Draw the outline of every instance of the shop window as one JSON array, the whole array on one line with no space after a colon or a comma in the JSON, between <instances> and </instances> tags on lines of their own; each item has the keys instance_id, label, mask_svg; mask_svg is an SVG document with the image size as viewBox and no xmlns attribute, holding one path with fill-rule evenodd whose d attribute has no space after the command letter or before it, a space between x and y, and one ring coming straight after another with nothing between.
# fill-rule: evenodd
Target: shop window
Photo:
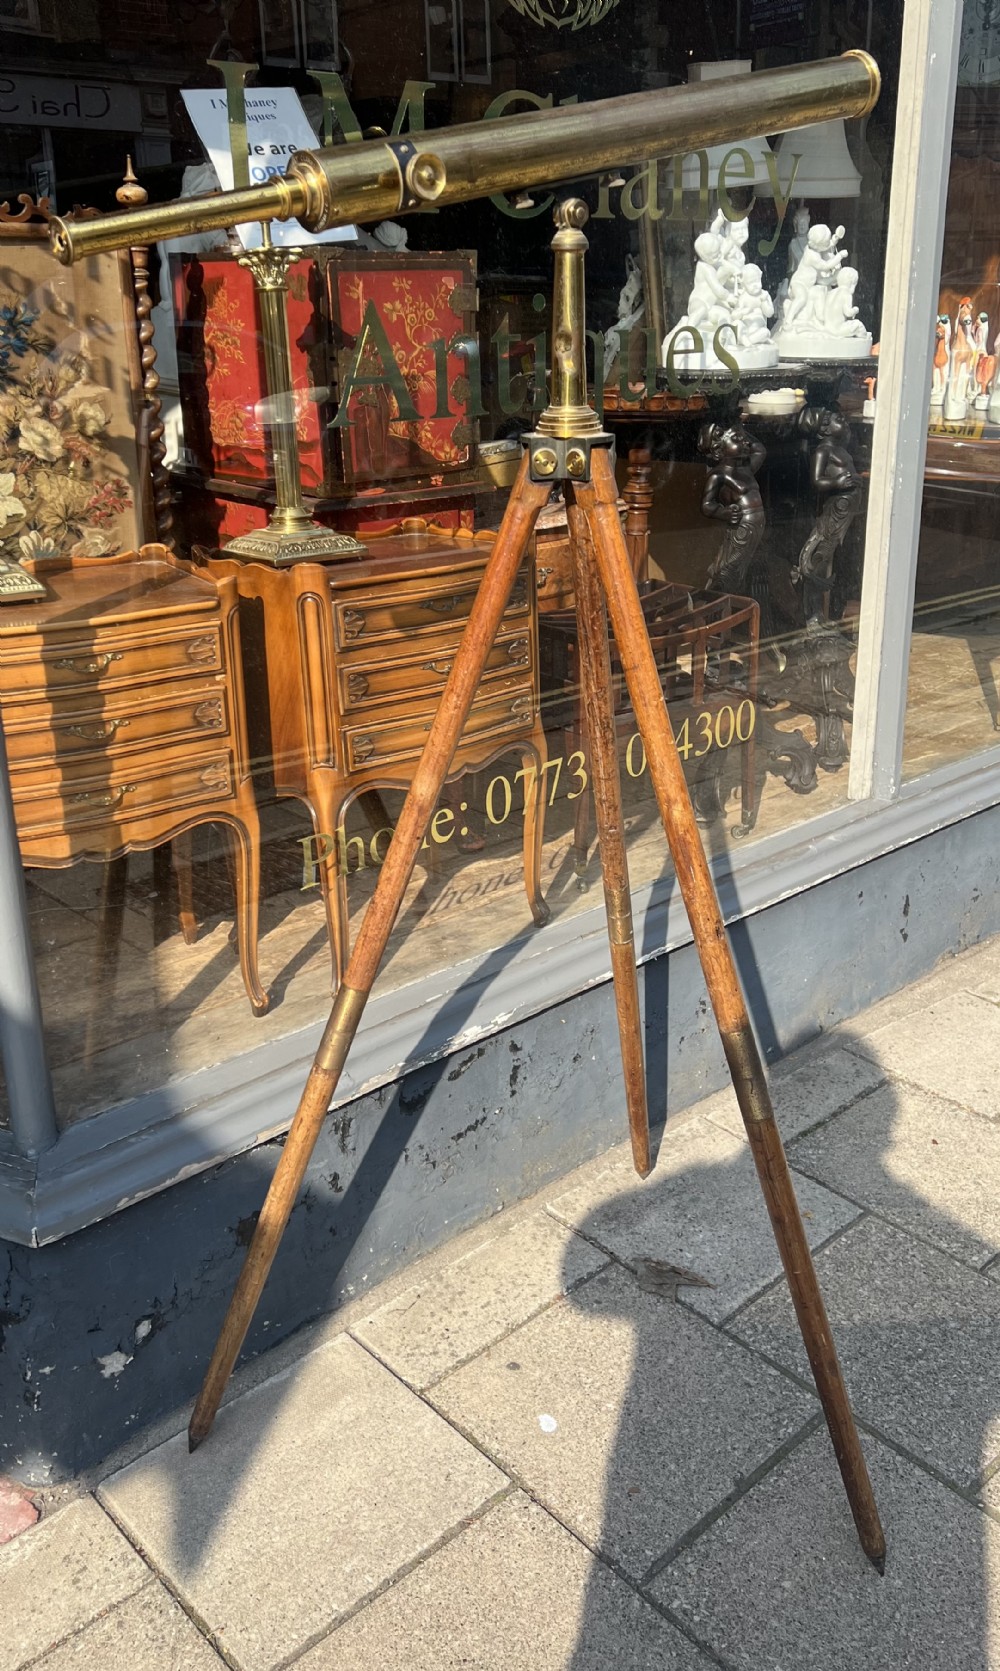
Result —
<instances>
[{"instance_id":1,"label":"shop window","mask_svg":"<svg viewBox=\"0 0 1000 1671\"><path fill-rule=\"evenodd\" d=\"M910 778L995 746L1000 732L1000 424L1000 160L1000 6L979 0L964 9L942 262L935 318L926 323L931 380L927 451L914 606L903 771Z\"/></svg>"},{"instance_id":2,"label":"shop window","mask_svg":"<svg viewBox=\"0 0 1000 1671\"><path fill-rule=\"evenodd\" d=\"M0 609L0 690L57 1102L65 1124L149 1091L180 1107L202 1073L318 1021L374 887L507 497L523 434L549 399L552 192L528 190L364 230L356 241L306 248L290 265L287 303L301 486L310 515L368 548L346 560L272 566L224 549L265 524L274 496L268 377L253 279L226 233L197 235L150 260L150 274L175 299L177 398L150 385L146 275L109 256L72 271L46 266L44 237L0 236L0 444L0 559L41 582L45 596ZM592 393L615 437L626 534L697 815L710 851L725 861L846 801L902 4L675 9L653 0L606 5L504 0L263 0L232 12L231 49L268 67L265 82L314 93L301 71L341 63L340 134L465 122L869 47L883 68L884 95L869 119L594 175L575 185L589 203L588 320ZM501 965L549 916L563 929L601 899L564 504L554 497L514 592L391 940L382 992L491 956ZM646 891L670 870L643 754L614 649L618 745L633 886ZM180 42L164 7L130 48L136 85L206 88L214 39ZM83 171L109 197L125 166L126 136L68 125L51 147L60 202L73 200ZM203 152L171 92L172 173L148 184L155 197L207 190ZM27 190L38 141L0 129L7 189ZM128 556L161 532L177 554ZM159 422L176 438L168 470L158 456ZM105 32L120 9L99 0Z\"/></svg>"}]
</instances>

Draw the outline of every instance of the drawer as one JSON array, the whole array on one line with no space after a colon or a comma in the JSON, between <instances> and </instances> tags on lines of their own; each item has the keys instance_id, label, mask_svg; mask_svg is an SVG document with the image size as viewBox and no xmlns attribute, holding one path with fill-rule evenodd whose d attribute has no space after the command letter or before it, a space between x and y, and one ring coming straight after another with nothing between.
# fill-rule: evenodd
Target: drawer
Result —
<instances>
[{"instance_id":1,"label":"drawer","mask_svg":"<svg viewBox=\"0 0 1000 1671\"><path fill-rule=\"evenodd\" d=\"M198 622L185 630L153 633L147 635L93 632L87 638L74 641L69 633L53 634L43 640L33 635L4 644L0 653L0 695L43 696L58 692L114 688L168 677L223 669L221 634L218 622Z\"/></svg>"},{"instance_id":2,"label":"drawer","mask_svg":"<svg viewBox=\"0 0 1000 1671\"><path fill-rule=\"evenodd\" d=\"M432 706L440 694L452 667L460 636L457 632L450 635L451 641L432 649L429 645L420 655L378 660L352 659L338 666L341 708L345 715L401 698L422 699ZM489 680L532 668L531 639L526 629L497 637L487 659L483 679Z\"/></svg>"},{"instance_id":3,"label":"drawer","mask_svg":"<svg viewBox=\"0 0 1000 1671\"><path fill-rule=\"evenodd\" d=\"M228 734L230 723L226 685L221 680L160 689L156 700L141 701L131 692L80 694L57 699L54 703L4 702L1 712L11 766L46 761L50 773L59 771L63 763L77 759L100 760L153 743L163 746L200 737Z\"/></svg>"},{"instance_id":4,"label":"drawer","mask_svg":"<svg viewBox=\"0 0 1000 1671\"><path fill-rule=\"evenodd\" d=\"M374 724L345 727L343 733L346 771L370 771L379 767L412 759L421 753L430 729L431 716L405 711L401 717ZM476 698L462 735L463 742L509 731L512 737L525 735L532 725L535 711L535 698L530 680L512 682L504 689Z\"/></svg>"},{"instance_id":5,"label":"drawer","mask_svg":"<svg viewBox=\"0 0 1000 1671\"><path fill-rule=\"evenodd\" d=\"M88 776L81 768L71 775L58 769L12 771L11 780L18 832L27 835L122 826L134 818L147 819L154 814L187 806L222 802L233 794L233 767L228 750L213 754L179 755L174 762L163 763L151 755L139 760L115 759L104 773L95 773L91 765Z\"/></svg>"},{"instance_id":6,"label":"drawer","mask_svg":"<svg viewBox=\"0 0 1000 1671\"><path fill-rule=\"evenodd\" d=\"M405 583L389 584L377 590L369 587L354 594L334 593L333 610L335 640L338 648L345 649L364 643L439 629L443 623L465 623L478 591L480 577L470 580L464 576L449 587L447 577L440 577L433 583L417 577ZM523 571L517 578L503 619L514 624L529 616L528 575Z\"/></svg>"}]
</instances>

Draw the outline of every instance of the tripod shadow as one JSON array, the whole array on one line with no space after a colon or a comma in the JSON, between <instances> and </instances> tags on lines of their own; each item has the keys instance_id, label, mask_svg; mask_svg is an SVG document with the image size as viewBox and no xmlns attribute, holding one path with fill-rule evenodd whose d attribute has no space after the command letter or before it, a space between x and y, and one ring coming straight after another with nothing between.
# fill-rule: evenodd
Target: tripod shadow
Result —
<instances>
[{"instance_id":1,"label":"tripod shadow","mask_svg":"<svg viewBox=\"0 0 1000 1671\"><path fill-rule=\"evenodd\" d=\"M887 1575L880 1579L860 1550L733 1100L667 1136L647 1184L621 1183L564 1220L617 1261L567 1297L608 1350L600 1370L601 1404L590 1413L589 1455L599 1455L606 1421L604 1476L589 1486L548 1480L537 1495L618 1573L719 1662L753 1671L862 1671L872 1665L912 1666L923 1671L998 1671L1000 1648L989 1602L1000 1568L995 1527L973 1504L1000 1505L989 1471L1000 1461L1000 1284L983 1271L1000 1250L1000 1228L990 1203L1000 1179L1000 1142L990 1121L909 1085L869 1084L816 1124L792 1072L779 1074L774 1096L835 1339L849 1388L888 1541ZM596 1563L583 1605L572 1671L595 1671L594 1644L608 1639L608 1572ZM681 1287L676 1301L642 1291L632 1268L645 1257L695 1269L716 1287ZM824 1049L810 1053L813 1092L823 1063L858 1055ZM546 1407L560 1419L559 1392L551 1389Z\"/></svg>"}]
</instances>

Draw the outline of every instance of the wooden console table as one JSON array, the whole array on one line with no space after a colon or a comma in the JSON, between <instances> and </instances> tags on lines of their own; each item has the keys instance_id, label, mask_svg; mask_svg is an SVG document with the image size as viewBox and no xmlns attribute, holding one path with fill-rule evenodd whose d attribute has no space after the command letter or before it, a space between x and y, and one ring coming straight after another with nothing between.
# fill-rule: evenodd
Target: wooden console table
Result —
<instances>
[{"instance_id":1,"label":"wooden console table","mask_svg":"<svg viewBox=\"0 0 1000 1671\"><path fill-rule=\"evenodd\" d=\"M0 703L22 859L28 866L62 868L84 858L108 862L131 851L150 849L206 821L222 822L236 837L236 924L241 973L255 1015L269 1007L257 970L260 832L249 767L239 645L238 595L232 580L217 585L177 566L162 545L147 545L136 554L76 561L39 571L50 597L0 611Z\"/></svg>"},{"instance_id":2,"label":"wooden console table","mask_svg":"<svg viewBox=\"0 0 1000 1671\"><path fill-rule=\"evenodd\" d=\"M350 949L345 868L338 860L337 833L348 804L368 788L408 787L482 576L492 539L417 526L409 533L373 541L368 559L327 564L299 563L283 568L201 553L207 572L219 581L238 584L242 605L242 637L251 738L256 759L273 761L273 791L301 799L309 809L317 837L326 836L319 862L336 984L342 979ZM536 610L533 569L527 564L518 577L448 777L479 768L503 751L516 747L541 777L547 751L539 714ZM541 897L542 796L536 793L525 806L523 850L526 892L534 921L542 924L550 914Z\"/></svg>"}]
</instances>

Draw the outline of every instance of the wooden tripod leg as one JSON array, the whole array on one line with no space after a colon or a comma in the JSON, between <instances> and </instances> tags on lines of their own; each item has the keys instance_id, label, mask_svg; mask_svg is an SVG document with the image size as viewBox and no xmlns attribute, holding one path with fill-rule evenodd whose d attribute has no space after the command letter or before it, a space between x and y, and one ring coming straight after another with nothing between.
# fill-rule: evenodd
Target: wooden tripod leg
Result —
<instances>
[{"instance_id":1,"label":"wooden tripod leg","mask_svg":"<svg viewBox=\"0 0 1000 1671\"><path fill-rule=\"evenodd\" d=\"M660 811L730 1070L796 1313L862 1547L879 1572L884 1570L885 1540L859 1440L739 980L676 748L619 522L615 479L608 454L595 448L592 457L592 483L575 487L577 502L587 516L601 580Z\"/></svg>"},{"instance_id":2,"label":"wooden tripod leg","mask_svg":"<svg viewBox=\"0 0 1000 1671\"><path fill-rule=\"evenodd\" d=\"M419 762L333 1006L267 1195L189 1426L189 1449L194 1450L211 1428L221 1397L253 1316L386 947L418 853L473 700L536 519L549 496L550 485L530 483L526 454Z\"/></svg>"},{"instance_id":3,"label":"wooden tripod leg","mask_svg":"<svg viewBox=\"0 0 1000 1671\"><path fill-rule=\"evenodd\" d=\"M574 554L576 610L580 650L579 660L608 927L614 989L633 1159L637 1173L644 1178L650 1171L649 1125L629 882L617 757L614 695L604 601L597 576L589 530L585 516L572 499L572 488L568 494L568 519Z\"/></svg>"}]
</instances>

